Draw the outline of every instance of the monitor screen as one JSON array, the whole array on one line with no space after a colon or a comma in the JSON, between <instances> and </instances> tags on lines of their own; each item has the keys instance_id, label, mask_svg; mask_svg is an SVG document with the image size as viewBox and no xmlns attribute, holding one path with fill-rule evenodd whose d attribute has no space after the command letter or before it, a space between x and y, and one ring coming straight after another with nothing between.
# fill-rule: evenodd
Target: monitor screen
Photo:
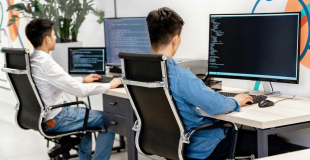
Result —
<instances>
[{"instance_id":1,"label":"monitor screen","mask_svg":"<svg viewBox=\"0 0 310 160\"><path fill-rule=\"evenodd\" d=\"M116 66L120 66L121 64L120 58L118 56L118 52L141 53L151 53L151 44L148 35L148 29L146 21L146 18L108 18L104 20L104 24L105 44L107 56L107 65Z\"/></svg>"},{"instance_id":2,"label":"monitor screen","mask_svg":"<svg viewBox=\"0 0 310 160\"><path fill-rule=\"evenodd\" d=\"M209 54L208 75L212 77L234 78L239 79L255 80L277 82L294 83L298 84L299 72L299 55L300 23L300 12L296 13L283 13L261 14L231 14L221 15L211 14L210 17L209 44Z\"/></svg>"},{"instance_id":3,"label":"monitor screen","mask_svg":"<svg viewBox=\"0 0 310 160\"><path fill-rule=\"evenodd\" d=\"M68 64L69 68L68 70L70 74L85 74L94 73L105 74L105 48L88 48L82 47L84 48L68 48L69 62Z\"/></svg>"}]
</instances>

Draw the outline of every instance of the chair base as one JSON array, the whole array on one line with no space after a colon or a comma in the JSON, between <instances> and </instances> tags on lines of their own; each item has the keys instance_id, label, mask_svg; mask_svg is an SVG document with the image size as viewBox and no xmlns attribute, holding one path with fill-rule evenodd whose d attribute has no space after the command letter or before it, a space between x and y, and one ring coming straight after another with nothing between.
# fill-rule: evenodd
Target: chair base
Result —
<instances>
[{"instance_id":1,"label":"chair base","mask_svg":"<svg viewBox=\"0 0 310 160\"><path fill-rule=\"evenodd\" d=\"M59 155L62 155L63 157L63 159L68 159L72 156L70 156L70 151L71 149L78 150L75 146L79 144L81 140L81 136L80 138L79 136L74 138L69 136L65 137L62 137L59 141L59 143L55 145L52 149L49 150L48 154L51 159L58 157L59 159Z\"/></svg>"},{"instance_id":2,"label":"chair base","mask_svg":"<svg viewBox=\"0 0 310 160\"><path fill-rule=\"evenodd\" d=\"M54 160L66 160L71 158L78 157L78 154L76 154L70 155L70 151L71 149L78 150L75 146L79 144L81 139L81 137L77 137L73 138L69 136L70 137L62 137L64 138L60 139L59 144L56 144L53 148L49 150L48 154L51 159ZM113 147L113 151L121 152L121 149L125 149L125 144L124 137L122 136L120 136L120 145L116 147ZM94 152L93 150L91 154L94 154L95 150ZM59 156L62 155L62 157Z\"/></svg>"}]
</instances>

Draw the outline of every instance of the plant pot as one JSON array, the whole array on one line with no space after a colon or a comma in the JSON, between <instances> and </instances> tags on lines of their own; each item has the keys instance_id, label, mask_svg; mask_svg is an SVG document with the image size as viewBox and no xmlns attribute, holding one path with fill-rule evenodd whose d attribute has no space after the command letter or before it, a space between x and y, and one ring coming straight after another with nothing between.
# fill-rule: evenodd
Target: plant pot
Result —
<instances>
[{"instance_id":1,"label":"plant pot","mask_svg":"<svg viewBox=\"0 0 310 160\"><path fill-rule=\"evenodd\" d=\"M63 19L59 19L59 25L60 23L59 27L60 33L61 42L69 42L70 38L70 25L71 27L70 23L72 22L72 19L68 18L61 18Z\"/></svg>"},{"instance_id":2,"label":"plant pot","mask_svg":"<svg viewBox=\"0 0 310 160\"><path fill-rule=\"evenodd\" d=\"M54 60L67 72L68 72L68 48L71 47L82 47L82 42L70 42L66 43L56 43L55 50L51 52L51 55Z\"/></svg>"}]
</instances>

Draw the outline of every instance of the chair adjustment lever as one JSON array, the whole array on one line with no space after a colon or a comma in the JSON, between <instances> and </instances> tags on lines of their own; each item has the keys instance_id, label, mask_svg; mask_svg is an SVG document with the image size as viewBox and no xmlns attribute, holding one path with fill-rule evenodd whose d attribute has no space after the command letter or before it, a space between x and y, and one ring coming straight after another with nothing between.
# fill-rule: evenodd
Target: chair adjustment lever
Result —
<instances>
[{"instance_id":1,"label":"chair adjustment lever","mask_svg":"<svg viewBox=\"0 0 310 160\"><path fill-rule=\"evenodd\" d=\"M117 104L117 102L110 102L110 105L114 105L113 106Z\"/></svg>"},{"instance_id":2,"label":"chair adjustment lever","mask_svg":"<svg viewBox=\"0 0 310 160\"><path fill-rule=\"evenodd\" d=\"M118 123L114 121L109 122L113 125L116 125Z\"/></svg>"}]
</instances>

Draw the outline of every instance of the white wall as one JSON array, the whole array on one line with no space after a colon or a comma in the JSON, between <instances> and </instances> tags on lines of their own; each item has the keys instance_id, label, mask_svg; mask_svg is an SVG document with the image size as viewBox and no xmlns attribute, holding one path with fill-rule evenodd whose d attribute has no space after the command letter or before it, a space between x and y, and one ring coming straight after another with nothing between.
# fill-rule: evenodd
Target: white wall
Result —
<instances>
[{"instance_id":1,"label":"white wall","mask_svg":"<svg viewBox=\"0 0 310 160\"><path fill-rule=\"evenodd\" d=\"M256 0L198 0L193 1L183 0L135 0L117 0L117 17L146 17L149 12L164 6L174 9L183 19L185 23L182 33L182 41L180 47L175 56L175 58L197 58L208 59L208 40L209 14L222 13L251 13L256 2ZM81 27L81 32L78 38L79 40L83 41L83 46L104 46L103 29L103 24L92 23L96 20L95 16L89 15L85 22ZM310 78L310 70L302 65L300 67L300 84L298 85L277 83L273 83L273 86L276 91L281 91L283 94L301 96L306 97L310 97L310 85L306 83ZM260 1L256 8L255 13L274 12L284 12L287 1L283 0L275 0L271 1ZM106 11L106 17L114 17L114 0L97 0L95 3L98 8ZM234 80L223 80L223 83L228 86L235 86L247 89L254 89L254 81ZM96 34L96 38L92 36ZM260 90L263 89L261 85Z\"/></svg>"},{"instance_id":2,"label":"white wall","mask_svg":"<svg viewBox=\"0 0 310 160\"><path fill-rule=\"evenodd\" d=\"M175 58L197 58L208 59L208 38L209 14L214 13L251 13L257 0L117 0L117 13L118 17L146 17L149 12L165 6L173 9L182 17L185 22L185 25L182 32L182 42ZM103 24L99 24L96 22L97 18L93 15L88 15L85 21L82 25L79 32L78 40L83 42L83 47L95 47L104 46L104 41ZM310 98L310 70L302 65L300 65L300 85L291 84L273 83L274 90L280 91L284 94L306 97ZM261 0L256 8L255 13L266 12L284 12L286 6L287 0L275 0L269 1L265 0ZM310 147L310 136L309 138L310 129L306 129L306 130L291 132L283 134L290 142ZM107 18L114 17L114 0L95 0L95 4L96 8L104 10ZM254 81L222 79L224 85L250 89L254 89ZM0 89L0 100L15 103L13 95L7 91ZM92 104L96 109L100 109L102 105L101 96L94 96ZM26 44L27 41L23 30L28 20L22 20L20 26L21 37ZM20 47L19 41L12 42L12 46L16 47ZM4 4L4 8L6 8L6 4ZM69 100L65 95L65 99Z\"/></svg>"}]
</instances>

